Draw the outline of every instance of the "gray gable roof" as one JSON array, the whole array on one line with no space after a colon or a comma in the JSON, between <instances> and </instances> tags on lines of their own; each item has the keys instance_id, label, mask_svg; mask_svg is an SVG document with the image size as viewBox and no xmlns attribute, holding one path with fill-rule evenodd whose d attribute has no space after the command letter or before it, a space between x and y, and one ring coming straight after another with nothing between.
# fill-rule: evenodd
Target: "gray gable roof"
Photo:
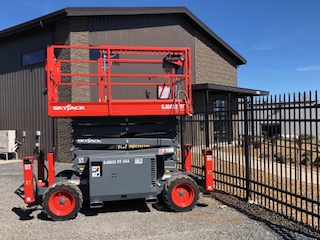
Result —
<instances>
[{"instance_id":1,"label":"gray gable roof","mask_svg":"<svg viewBox=\"0 0 320 240\"><path fill-rule=\"evenodd\" d=\"M50 23L66 17L90 16L117 15L143 15L166 14L179 14L185 19L195 28L206 36L212 41L219 46L233 57L234 57L238 65L246 64L246 60L230 46L218 36L199 19L185 7L72 7L70 8L66 8L41 17L32 20L12 27L4 30L0 31L0 40L3 38L8 37L17 33L40 26L45 23Z\"/></svg>"}]
</instances>

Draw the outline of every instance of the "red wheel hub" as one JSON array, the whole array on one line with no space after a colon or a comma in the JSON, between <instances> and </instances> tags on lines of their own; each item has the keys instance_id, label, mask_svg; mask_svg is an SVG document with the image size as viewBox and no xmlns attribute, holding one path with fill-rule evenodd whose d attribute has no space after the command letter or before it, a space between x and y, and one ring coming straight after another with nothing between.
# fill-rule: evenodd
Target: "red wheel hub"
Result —
<instances>
[{"instance_id":1,"label":"red wheel hub","mask_svg":"<svg viewBox=\"0 0 320 240\"><path fill-rule=\"evenodd\" d=\"M175 185L172 191L172 200L175 205L182 208L187 207L193 203L195 196L195 192L193 188L190 184L186 183L181 183L176 185Z\"/></svg>"},{"instance_id":2,"label":"red wheel hub","mask_svg":"<svg viewBox=\"0 0 320 240\"><path fill-rule=\"evenodd\" d=\"M74 198L73 194L68 191L64 190L60 190L55 192L50 196L48 204L50 211L57 216L65 216L71 213L74 209L76 205L75 196Z\"/></svg>"}]
</instances>

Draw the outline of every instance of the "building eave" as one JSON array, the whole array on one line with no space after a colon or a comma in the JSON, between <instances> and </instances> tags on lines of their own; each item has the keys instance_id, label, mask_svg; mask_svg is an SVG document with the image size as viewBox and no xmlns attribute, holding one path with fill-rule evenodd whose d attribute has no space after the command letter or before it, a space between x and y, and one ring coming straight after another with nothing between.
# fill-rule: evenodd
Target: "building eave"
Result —
<instances>
[{"instance_id":1,"label":"building eave","mask_svg":"<svg viewBox=\"0 0 320 240\"><path fill-rule=\"evenodd\" d=\"M231 86L220 85L218 84L204 83L206 84L194 84L192 87L193 91L208 91L214 93L230 93L240 97L253 96L264 96L269 95L269 92L267 91L252 89L235 87Z\"/></svg>"}]
</instances>

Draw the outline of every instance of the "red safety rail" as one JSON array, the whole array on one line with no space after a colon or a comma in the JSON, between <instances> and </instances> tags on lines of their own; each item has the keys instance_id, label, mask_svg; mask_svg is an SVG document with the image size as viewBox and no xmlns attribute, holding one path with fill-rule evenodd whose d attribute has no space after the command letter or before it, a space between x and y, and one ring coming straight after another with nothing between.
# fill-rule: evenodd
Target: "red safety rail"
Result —
<instances>
[{"instance_id":1,"label":"red safety rail","mask_svg":"<svg viewBox=\"0 0 320 240\"><path fill-rule=\"evenodd\" d=\"M47 48L47 62L46 66L47 76L48 106L48 114L52 117L100 116L135 116L158 115L192 115L192 102L191 55L190 48L125 46L62 46L54 45ZM115 97L115 87L118 91L122 91L133 92L136 88L140 87L144 96L131 97L119 99ZM76 90L86 87L95 88L94 98L97 100L79 101L83 92ZM64 101L60 99L62 95L68 95L71 100ZM60 91L64 88L69 88L69 95ZM75 73L76 65L84 65ZM91 53L95 53L97 57L90 57ZM125 71L121 71L119 66L124 67ZM153 97L148 98L148 94L153 94ZM83 71L90 66L88 71ZM152 72L145 73L148 69ZM76 100L71 99L76 95ZM85 54L79 54L82 50ZM89 99L93 99L91 94ZM82 56L86 56L85 60Z\"/></svg>"}]
</instances>

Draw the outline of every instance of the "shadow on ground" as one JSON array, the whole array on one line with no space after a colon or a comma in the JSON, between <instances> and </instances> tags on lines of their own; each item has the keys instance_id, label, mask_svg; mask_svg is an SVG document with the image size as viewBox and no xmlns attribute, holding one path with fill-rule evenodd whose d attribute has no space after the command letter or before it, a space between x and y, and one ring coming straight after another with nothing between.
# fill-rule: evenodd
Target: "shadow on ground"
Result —
<instances>
[{"instance_id":1,"label":"shadow on ground","mask_svg":"<svg viewBox=\"0 0 320 240\"><path fill-rule=\"evenodd\" d=\"M95 215L111 212L120 212L131 211L146 212L150 212L149 206L145 203L144 199L138 199L136 200L120 201L110 202L106 202L102 208L90 208L88 204L89 203L85 203L80 211L80 213L86 216L97 216ZM32 215L33 212L39 210L41 211L37 216L38 219L46 221L51 221L44 212L41 206L35 207L31 209L24 209L15 207L11 210L18 216L19 216L19 220L23 221L35 219ZM158 203L150 205L155 209L159 211L168 212L172 211L162 203ZM198 203L196 207L206 207L209 205L202 203Z\"/></svg>"},{"instance_id":2,"label":"shadow on ground","mask_svg":"<svg viewBox=\"0 0 320 240\"><path fill-rule=\"evenodd\" d=\"M19 220L24 221L33 219L35 217L31 216L31 215L34 210L33 209L25 210L21 208L14 207L12 210L15 214L19 216Z\"/></svg>"},{"instance_id":3,"label":"shadow on ground","mask_svg":"<svg viewBox=\"0 0 320 240\"><path fill-rule=\"evenodd\" d=\"M102 208L90 208L85 202L80 212L86 216L93 216L97 215L101 213L116 212L134 211L143 212L150 212L149 208L143 199L139 199L137 200L123 201L113 202L109 202L105 204ZM18 216L19 216L19 220L25 221L27 220L31 220L34 218L32 215L33 212L39 210L41 211L37 216L38 219L46 221L51 221L44 212L42 208L40 207L35 207L31 209L26 209L15 207L11 210Z\"/></svg>"},{"instance_id":4,"label":"shadow on ground","mask_svg":"<svg viewBox=\"0 0 320 240\"><path fill-rule=\"evenodd\" d=\"M149 208L143 199L139 199L137 200L120 201L110 202L106 202L102 208L90 208L87 203L85 204L84 205L80 211L80 212L86 216L94 216L100 214L98 213L117 212L133 211L144 212L150 212Z\"/></svg>"}]
</instances>

